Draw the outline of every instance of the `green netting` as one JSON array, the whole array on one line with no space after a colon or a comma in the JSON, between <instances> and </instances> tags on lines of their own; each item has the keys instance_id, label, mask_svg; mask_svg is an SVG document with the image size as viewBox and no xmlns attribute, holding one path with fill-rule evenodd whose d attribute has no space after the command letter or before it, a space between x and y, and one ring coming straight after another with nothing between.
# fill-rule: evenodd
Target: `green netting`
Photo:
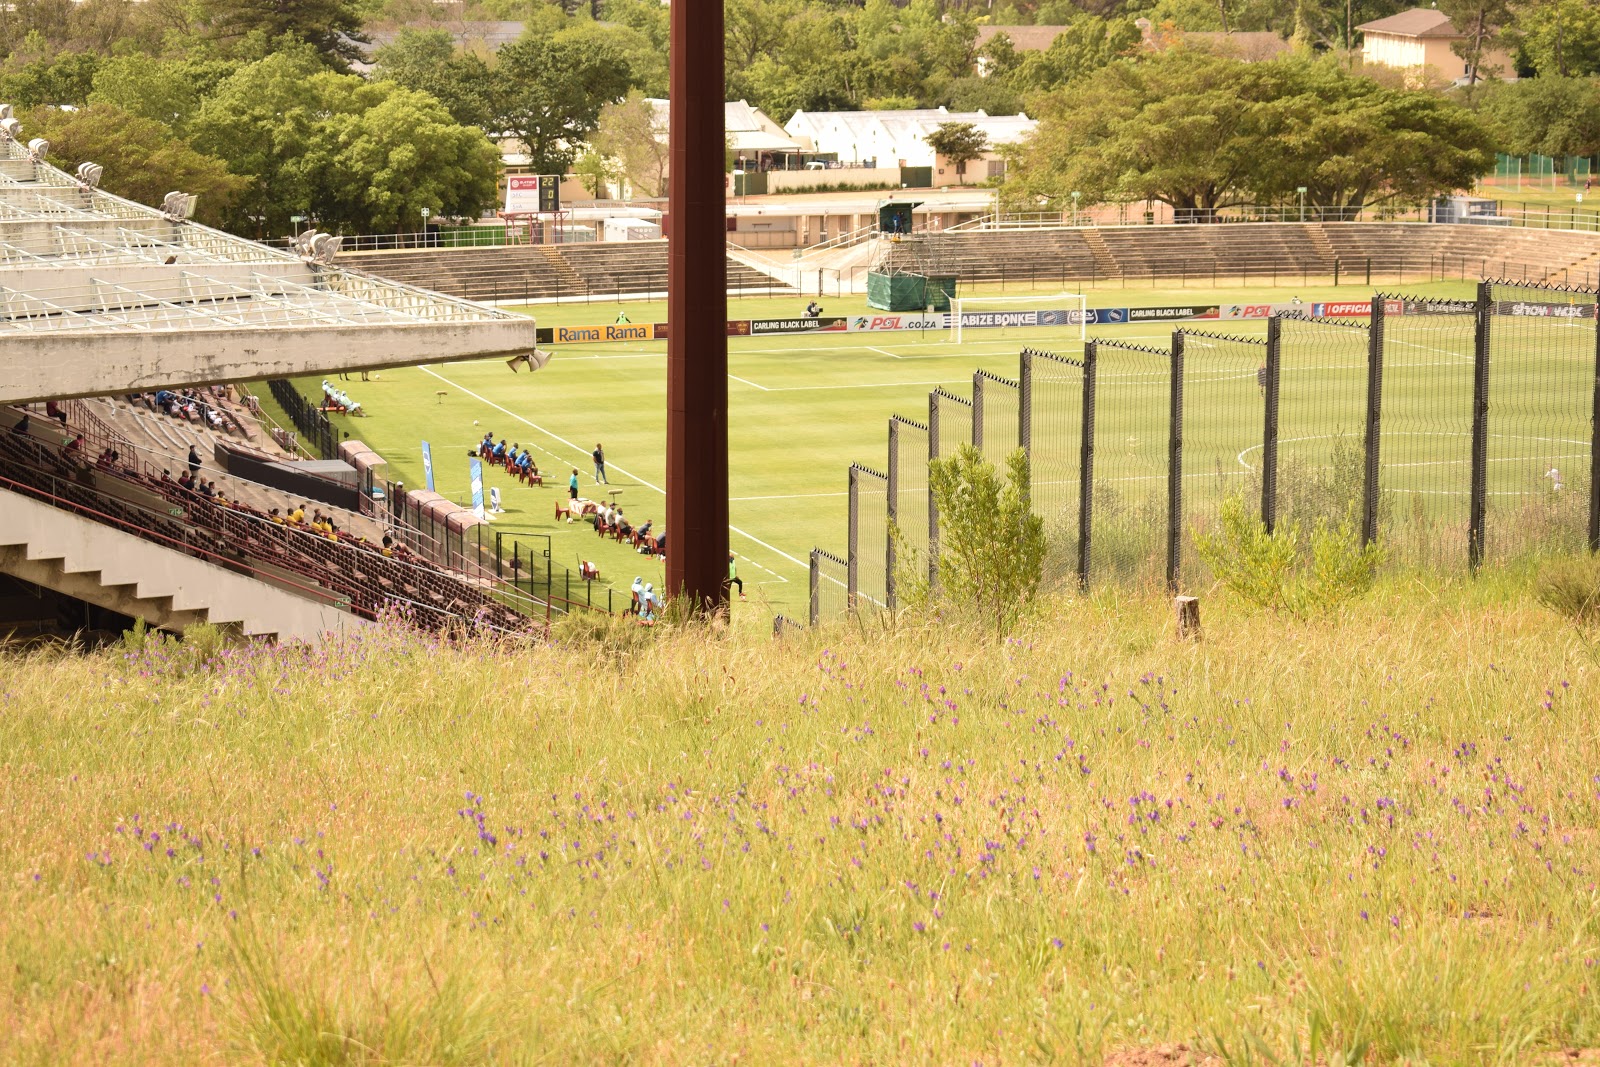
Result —
<instances>
[{"instance_id":1,"label":"green netting","mask_svg":"<svg viewBox=\"0 0 1600 1067\"><path fill-rule=\"evenodd\" d=\"M956 277L933 277L909 273L874 272L869 272L867 291L869 306L880 310L897 311L920 311L929 308L941 312L948 311L956 288Z\"/></svg>"}]
</instances>

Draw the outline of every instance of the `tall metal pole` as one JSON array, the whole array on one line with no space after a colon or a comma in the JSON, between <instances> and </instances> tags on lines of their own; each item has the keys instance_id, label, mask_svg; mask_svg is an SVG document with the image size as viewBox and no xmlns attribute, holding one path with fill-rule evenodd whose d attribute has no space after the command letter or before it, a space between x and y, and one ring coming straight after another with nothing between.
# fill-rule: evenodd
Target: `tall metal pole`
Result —
<instances>
[{"instance_id":1,"label":"tall metal pole","mask_svg":"<svg viewBox=\"0 0 1600 1067\"><path fill-rule=\"evenodd\" d=\"M698 611L724 604L729 540L726 263L724 163L724 0L675 0L670 11L670 121L667 442L666 528L672 537L666 565L667 594L686 596Z\"/></svg>"}]
</instances>

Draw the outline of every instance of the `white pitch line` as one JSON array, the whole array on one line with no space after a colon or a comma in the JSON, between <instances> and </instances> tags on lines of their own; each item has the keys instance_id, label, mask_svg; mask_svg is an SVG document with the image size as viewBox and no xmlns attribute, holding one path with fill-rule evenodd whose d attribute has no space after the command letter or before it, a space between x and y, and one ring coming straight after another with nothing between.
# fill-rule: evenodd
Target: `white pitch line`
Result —
<instances>
[{"instance_id":1,"label":"white pitch line","mask_svg":"<svg viewBox=\"0 0 1600 1067\"><path fill-rule=\"evenodd\" d=\"M573 442L538 424L460 385L425 366L419 366L421 370L472 398L524 424L573 449L583 457L588 457L588 452ZM738 534L801 567L809 571L809 564L737 527L730 525L730 531ZM634 478L636 483L665 496L662 488L628 471L619 465L608 463L608 469L614 469L626 476Z\"/></svg>"},{"instance_id":2,"label":"white pitch line","mask_svg":"<svg viewBox=\"0 0 1600 1067\"><path fill-rule=\"evenodd\" d=\"M760 391L767 392L772 390L765 386L760 385L752 381L730 374L729 379L736 382L747 385Z\"/></svg>"},{"instance_id":3,"label":"white pitch line","mask_svg":"<svg viewBox=\"0 0 1600 1067\"><path fill-rule=\"evenodd\" d=\"M905 357L889 351L883 348L872 346L867 346L867 350L881 354L893 359L901 359Z\"/></svg>"}]
</instances>

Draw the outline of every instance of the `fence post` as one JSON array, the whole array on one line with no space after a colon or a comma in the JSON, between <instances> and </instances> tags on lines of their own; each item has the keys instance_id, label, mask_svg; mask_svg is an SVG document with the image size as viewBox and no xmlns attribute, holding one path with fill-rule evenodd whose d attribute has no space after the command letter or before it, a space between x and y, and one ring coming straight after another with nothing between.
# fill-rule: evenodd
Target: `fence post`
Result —
<instances>
[{"instance_id":1,"label":"fence post","mask_svg":"<svg viewBox=\"0 0 1600 1067\"><path fill-rule=\"evenodd\" d=\"M899 462L899 434L897 420L890 418L888 431L887 508L888 527L886 531L885 562L885 607L892 613L896 607L896 534L898 518Z\"/></svg>"},{"instance_id":2,"label":"fence post","mask_svg":"<svg viewBox=\"0 0 1600 1067\"><path fill-rule=\"evenodd\" d=\"M934 464L940 457L940 406L938 392L929 393L929 442L928 455L930 475L930 486L928 494L928 580L931 589L937 581L937 563L939 555L939 520L937 504L931 485L931 474Z\"/></svg>"},{"instance_id":3,"label":"fence post","mask_svg":"<svg viewBox=\"0 0 1600 1067\"><path fill-rule=\"evenodd\" d=\"M1179 583L1180 544L1183 510L1182 454L1183 422L1183 392L1185 339L1181 330L1174 330L1171 344L1169 404L1168 481L1168 517L1166 568L1167 590L1176 593Z\"/></svg>"},{"instance_id":4,"label":"fence post","mask_svg":"<svg viewBox=\"0 0 1600 1067\"><path fill-rule=\"evenodd\" d=\"M858 591L859 543L859 468L852 463L848 476L848 524L847 547L847 610L854 610Z\"/></svg>"},{"instance_id":5,"label":"fence post","mask_svg":"<svg viewBox=\"0 0 1600 1067\"><path fill-rule=\"evenodd\" d=\"M1365 463L1363 492L1362 545L1372 544L1377 535L1380 459L1381 403L1383 368L1383 343L1385 328L1385 300L1381 294L1373 294L1369 340L1365 439Z\"/></svg>"},{"instance_id":6,"label":"fence post","mask_svg":"<svg viewBox=\"0 0 1600 1067\"><path fill-rule=\"evenodd\" d=\"M1081 420L1078 576L1080 588L1087 592L1089 587L1092 538L1092 512L1095 404L1097 356L1097 341L1089 340L1084 347L1082 409Z\"/></svg>"},{"instance_id":7,"label":"fence post","mask_svg":"<svg viewBox=\"0 0 1600 1067\"><path fill-rule=\"evenodd\" d=\"M1279 409L1281 390L1281 319L1276 314L1268 319L1264 396L1261 519L1268 534L1275 530L1277 503Z\"/></svg>"},{"instance_id":8,"label":"fence post","mask_svg":"<svg viewBox=\"0 0 1600 1067\"><path fill-rule=\"evenodd\" d=\"M1596 331L1595 378L1592 405L1590 490L1588 522L1588 544L1591 552L1600 552L1600 313L1597 313ZM1595 294L1596 303L1600 306L1600 289Z\"/></svg>"},{"instance_id":9,"label":"fence post","mask_svg":"<svg viewBox=\"0 0 1600 1067\"><path fill-rule=\"evenodd\" d=\"M971 445L981 453L984 446L984 390L982 374L975 372L973 376L973 399L971 429Z\"/></svg>"},{"instance_id":10,"label":"fence post","mask_svg":"<svg viewBox=\"0 0 1600 1067\"><path fill-rule=\"evenodd\" d=\"M1474 373L1471 439L1471 461L1468 548L1469 572L1476 574L1483 561L1485 544L1488 416L1489 402L1490 338L1492 316L1491 283L1482 280L1477 287L1475 312ZM1600 383L1597 383L1597 397L1600 397Z\"/></svg>"},{"instance_id":11,"label":"fence post","mask_svg":"<svg viewBox=\"0 0 1600 1067\"><path fill-rule=\"evenodd\" d=\"M1021 351L1019 362L1019 435L1018 446L1023 450L1026 470L1028 474L1031 497L1031 423L1033 383L1033 352L1026 348Z\"/></svg>"},{"instance_id":12,"label":"fence post","mask_svg":"<svg viewBox=\"0 0 1600 1067\"><path fill-rule=\"evenodd\" d=\"M809 562L809 600L808 615L809 625L814 627L818 624L820 611L819 594L819 580L820 570L818 550L814 548L810 553Z\"/></svg>"}]
</instances>

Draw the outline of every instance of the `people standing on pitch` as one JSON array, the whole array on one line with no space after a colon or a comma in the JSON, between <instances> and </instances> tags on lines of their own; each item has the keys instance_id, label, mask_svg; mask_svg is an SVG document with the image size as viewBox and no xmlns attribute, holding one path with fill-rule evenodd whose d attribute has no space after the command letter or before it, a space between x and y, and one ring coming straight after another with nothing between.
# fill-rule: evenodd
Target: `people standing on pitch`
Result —
<instances>
[{"instance_id":1,"label":"people standing on pitch","mask_svg":"<svg viewBox=\"0 0 1600 1067\"><path fill-rule=\"evenodd\" d=\"M595 480L597 484L608 484L606 474L603 444L597 443L591 455L593 460Z\"/></svg>"},{"instance_id":2,"label":"people standing on pitch","mask_svg":"<svg viewBox=\"0 0 1600 1067\"><path fill-rule=\"evenodd\" d=\"M579 493L579 473L577 469L573 467L569 481L569 498L573 500L578 499Z\"/></svg>"},{"instance_id":3,"label":"people standing on pitch","mask_svg":"<svg viewBox=\"0 0 1600 1067\"><path fill-rule=\"evenodd\" d=\"M735 557L731 551L728 555L728 577L727 581L731 591L732 586L737 586L739 591L739 597L741 601L746 600L742 579L737 576Z\"/></svg>"},{"instance_id":4,"label":"people standing on pitch","mask_svg":"<svg viewBox=\"0 0 1600 1067\"><path fill-rule=\"evenodd\" d=\"M202 461L194 445L190 445L188 456L188 466L191 477L196 476L202 464Z\"/></svg>"}]
</instances>

